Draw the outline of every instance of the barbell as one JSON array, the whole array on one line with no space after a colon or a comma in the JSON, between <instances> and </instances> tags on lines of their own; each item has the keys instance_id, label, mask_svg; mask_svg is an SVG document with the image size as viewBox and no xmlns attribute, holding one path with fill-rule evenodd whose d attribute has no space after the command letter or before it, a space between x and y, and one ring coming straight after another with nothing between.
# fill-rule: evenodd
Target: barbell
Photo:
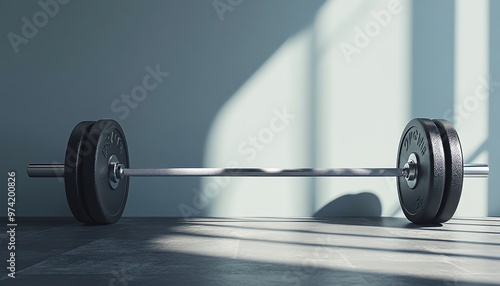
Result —
<instances>
[{"instance_id":1,"label":"barbell","mask_svg":"<svg viewBox=\"0 0 500 286\"><path fill-rule=\"evenodd\" d=\"M29 177L64 177L66 197L73 216L79 221L86 224L114 224L121 216L124 210L128 194L130 176L202 176L277 177L396 177L397 188L400 204L404 214L412 222L418 224L435 224L445 222L452 218L458 206L462 190L464 176L477 177L487 177L489 173L488 164L464 164L461 145L458 135L452 124L445 120L433 120L422 118L417 118L410 121L405 127L399 145L396 168L335 168L323 169L311 168L289 169L267 168L180 168L138 169L130 168L127 142L121 127L115 120L105 119L97 121L83 121L76 125L69 138L66 151L64 164L29 164L27 170Z\"/></svg>"}]
</instances>

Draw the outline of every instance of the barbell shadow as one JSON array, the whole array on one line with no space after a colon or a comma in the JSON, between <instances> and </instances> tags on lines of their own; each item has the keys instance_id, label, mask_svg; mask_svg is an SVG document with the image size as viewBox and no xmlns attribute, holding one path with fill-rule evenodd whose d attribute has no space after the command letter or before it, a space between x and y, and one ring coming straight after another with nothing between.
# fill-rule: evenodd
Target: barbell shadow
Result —
<instances>
[{"instance_id":1,"label":"barbell shadow","mask_svg":"<svg viewBox=\"0 0 500 286\"><path fill-rule=\"evenodd\" d=\"M382 208L380 200L374 193L368 192L363 192L356 194L347 194L333 200L314 213L313 217L323 218L340 217L380 217L382 213Z\"/></svg>"}]
</instances>

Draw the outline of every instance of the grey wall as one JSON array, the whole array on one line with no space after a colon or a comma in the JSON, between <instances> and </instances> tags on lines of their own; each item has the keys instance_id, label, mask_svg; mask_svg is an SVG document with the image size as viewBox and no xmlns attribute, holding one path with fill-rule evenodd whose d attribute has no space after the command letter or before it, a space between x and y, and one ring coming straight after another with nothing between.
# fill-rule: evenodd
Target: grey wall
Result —
<instances>
[{"instance_id":1,"label":"grey wall","mask_svg":"<svg viewBox=\"0 0 500 286\"><path fill-rule=\"evenodd\" d=\"M18 175L17 215L32 216L48 216L71 215L64 198L63 182L56 180L26 178L25 168L28 163L62 161L68 136L78 121L113 118L119 121L127 134L131 162L133 166L167 167L171 166L186 167L203 166L203 153L207 132L215 115L236 89L288 38L310 22L322 1L283 0L279 1L243 1L231 11L224 12L222 22L211 1L73 1L59 7L59 11L27 43L19 45L19 52L15 53L7 36L10 31L21 36L22 16L31 20L41 8L36 1L0 1L0 77L3 99L0 109L2 137L0 169L4 175L9 170L16 170ZM169 179L139 179L133 179L126 215L179 215L178 203L192 200L191 188L200 182L195 178ZM147 66L157 67L170 75L128 114L112 111L111 104L125 93L129 94L136 85L141 85ZM0 211L5 214L5 204L1 204ZM116 107L123 109L124 103Z\"/></svg>"},{"instance_id":2,"label":"grey wall","mask_svg":"<svg viewBox=\"0 0 500 286\"><path fill-rule=\"evenodd\" d=\"M317 19L318 11L326 4L321 0L219 0L119 1L71 1L66 4L58 4L58 9L34 32L15 50L9 40L9 32L22 36L25 16L30 22L43 10L37 1L0 1L0 80L3 100L0 106L0 124L2 132L0 170L5 175L8 170L16 170L18 179L17 210L19 216L69 216L70 212L65 199L62 180L30 179L25 175L27 163L62 162L68 137L75 124L83 120L116 119L124 129L128 140L131 164L140 167L195 167L204 165L208 133L221 109L231 98L272 56L289 39L311 26ZM408 117L443 117L443 111L454 107L455 1L403 1L405 9L410 9L408 36L411 46L409 71L411 83L407 94L399 95L409 99ZM144 179L135 177L131 182L129 198L125 216L179 216L179 204L193 200L192 187L202 184L199 178ZM331 17L350 12L355 16L341 25L336 34L344 37L370 17L370 12L386 6L385 2L355 1L355 11L338 9ZM122 101L122 96L141 84L149 66L170 74L141 101L132 102L130 108ZM493 172L500 156L497 146L500 140L496 130L498 98L491 96L489 108L489 136L486 143L468 158L473 159L486 148ZM497 53L500 45L497 16L500 11L499 1L490 1L490 74L498 80L500 62ZM493 175L488 186L488 215L499 215L497 181ZM406 108L380 100L375 110ZM219 16L213 3L225 3L229 10ZM382 48L375 38L371 47L363 51L363 56ZM370 193L367 200L377 202L375 214L380 214L382 206L376 196ZM313 179L307 189L313 197L318 186ZM350 121L353 126L366 125L366 117ZM361 55L348 71L356 74L356 66L363 62ZM317 75L312 69L307 80L314 82ZM386 92L374 86L373 94L382 94ZM352 209L364 209L358 205L346 208L352 216ZM356 94L362 103L368 99L364 94ZM338 206L333 199L331 203L320 201L325 206ZM325 129L314 129L309 134L321 134ZM6 213L6 205L1 203L0 214ZM343 110L346 119L353 113L349 110ZM340 201L355 204L360 202L351 199ZM400 130L384 131L395 135ZM314 153L317 141L308 152ZM384 66L378 66L379 72L384 73ZM314 65L322 66L319 59ZM390 155L393 162L395 151ZM47 0L42 3L57 3ZM401 121L401 130L406 123Z\"/></svg>"},{"instance_id":3,"label":"grey wall","mask_svg":"<svg viewBox=\"0 0 500 286\"><path fill-rule=\"evenodd\" d=\"M414 1L412 7L412 100L411 105L413 117L421 117L424 115L431 118L442 118L444 109L445 110L450 106L454 106L454 83L455 31L455 3L453 0L439 1L425 1Z\"/></svg>"},{"instance_id":4,"label":"grey wall","mask_svg":"<svg viewBox=\"0 0 500 286\"><path fill-rule=\"evenodd\" d=\"M488 194L488 214L494 216L500 216L500 178L495 170L500 169L500 149L497 147L500 146L500 135L498 127L498 123L500 122L500 115L498 111L500 110L500 86L498 85L500 76L500 19L498 16L500 12L500 1L490 1L490 12L489 16L490 20L489 33L489 67L490 77L496 78L496 85L491 87L495 89L490 97L489 108L489 135L488 139L485 143L483 148L488 151L491 167L494 172L492 176L489 179Z\"/></svg>"}]
</instances>

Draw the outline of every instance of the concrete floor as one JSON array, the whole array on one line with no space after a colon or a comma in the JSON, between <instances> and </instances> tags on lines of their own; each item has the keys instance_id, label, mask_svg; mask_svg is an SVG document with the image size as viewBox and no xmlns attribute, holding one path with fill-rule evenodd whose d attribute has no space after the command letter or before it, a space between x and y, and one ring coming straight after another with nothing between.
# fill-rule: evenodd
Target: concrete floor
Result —
<instances>
[{"instance_id":1,"label":"concrete floor","mask_svg":"<svg viewBox=\"0 0 500 286\"><path fill-rule=\"evenodd\" d=\"M207 219L125 218L110 226L83 226L70 219L55 220L49 221L32 221L20 222L17 231L17 279L6 278L6 271L3 267L0 285L110 285L119 286L142 285L394 285L500 285L500 218L455 219L441 226L418 227L401 218L342 218L326 220L307 219ZM7 255L4 234L1 245L2 262Z\"/></svg>"}]
</instances>

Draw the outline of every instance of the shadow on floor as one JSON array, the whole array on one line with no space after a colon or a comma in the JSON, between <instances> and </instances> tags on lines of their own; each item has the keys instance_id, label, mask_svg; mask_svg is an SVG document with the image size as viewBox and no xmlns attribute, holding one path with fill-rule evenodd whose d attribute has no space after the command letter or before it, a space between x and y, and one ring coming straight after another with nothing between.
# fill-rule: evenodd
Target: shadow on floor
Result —
<instances>
[{"instance_id":1,"label":"shadow on floor","mask_svg":"<svg viewBox=\"0 0 500 286\"><path fill-rule=\"evenodd\" d=\"M375 194L368 192L363 192L363 193L343 195L324 206L313 215L315 217L325 218L332 217L350 217L354 216L361 217L380 217L382 212L382 208L380 200ZM354 206L361 206L359 207L352 207Z\"/></svg>"}]
</instances>

